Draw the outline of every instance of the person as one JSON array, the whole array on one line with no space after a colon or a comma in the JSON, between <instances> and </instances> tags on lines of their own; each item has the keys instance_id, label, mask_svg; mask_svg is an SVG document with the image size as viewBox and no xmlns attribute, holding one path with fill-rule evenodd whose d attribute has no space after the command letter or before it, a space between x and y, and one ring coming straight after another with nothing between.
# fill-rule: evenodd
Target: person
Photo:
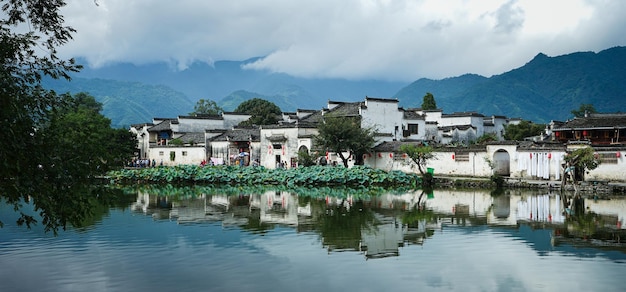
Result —
<instances>
[{"instance_id":1,"label":"person","mask_svg":"<svg viewBox=\"0 0 626 292\"><path fill-rule=\"evenodd\" d=\"M156 161L154 158L152 161L152 167L156 167Z\"/></svg>"},{"instance_id":2,"label":"person","mask_svg":"<svg viewBox=\"0 0 626 292\"><path fill-rule=\"evenodd\" d=\"M255 159L252 164L253 167L255 167L259 166L260 163L259 163L258 159Z\"/></svg>"}]
</instances>

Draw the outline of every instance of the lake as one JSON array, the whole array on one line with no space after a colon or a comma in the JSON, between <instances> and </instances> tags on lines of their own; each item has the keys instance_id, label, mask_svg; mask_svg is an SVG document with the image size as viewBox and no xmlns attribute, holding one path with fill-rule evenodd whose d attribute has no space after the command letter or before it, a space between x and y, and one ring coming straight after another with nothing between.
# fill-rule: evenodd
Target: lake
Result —
<instances>
[{"instance_id":1,"label":"lake","mask_svg":"<svg viewBox=\"0 0 626 292\"><path fill-rule=\"evenodd\" d=\"M16 226L12 208L0 204L0 218L6 225L0 229L0 291L402 291L415 290L438 291L621 291L626 270L626 245L620 241L626 234L623 224L626 214L626 200L622 197L576 197L572 194L511 190L506 191L437 189L431 193L413 192L352 196L349 191L335 196L315 194L315 189L305 196L293 192L272 190L251 194L180 194L173 188L167 194L138 189L124 206L109 207L82 228L69 228L55 236L38 226L31 229Z\"/></svg>"}]
</instances>

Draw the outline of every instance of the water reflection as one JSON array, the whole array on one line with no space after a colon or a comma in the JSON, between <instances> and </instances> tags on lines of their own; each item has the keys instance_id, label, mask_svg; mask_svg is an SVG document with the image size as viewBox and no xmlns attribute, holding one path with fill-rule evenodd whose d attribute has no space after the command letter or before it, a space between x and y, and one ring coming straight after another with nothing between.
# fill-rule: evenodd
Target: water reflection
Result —
<instances>
[{"instance_id":1,"label":"water reflection","mask_svg":"<svg viewBox=\"0 0 626 292\"><path fill-rule=\"evenodd\" d=\"M218 192L178 196L163 196L152 190L138 192L137 200L131 206L132 210L150 215L156 220L170 220L180 224L217 223L226 228L234 226L253 233L264 233L280 226L294 228L299 232L312 232L319 234L322 246L330 253L349 251L362 253L366 259L400 256L400 249L406 245L422 245L438 231L448 228L490 227L510 232L524 240L544 249L566 242L578 246L597 247L626 253L626 248L621 239L626 233L622 225L626 212L626 200L619 198L599 200L570 194L525 192L508 190L496 196L482 190L459 190L443 189L432 192L412 191L401 194L387 193L372 197L355 196L348 193L341 196L299 196L296 192L271 190L253 194L222 194ZM519 231L527 227L533 230L546 230L530 235ZM523 238L528 235L534 238Z\"/></svg>"}]
</instances>

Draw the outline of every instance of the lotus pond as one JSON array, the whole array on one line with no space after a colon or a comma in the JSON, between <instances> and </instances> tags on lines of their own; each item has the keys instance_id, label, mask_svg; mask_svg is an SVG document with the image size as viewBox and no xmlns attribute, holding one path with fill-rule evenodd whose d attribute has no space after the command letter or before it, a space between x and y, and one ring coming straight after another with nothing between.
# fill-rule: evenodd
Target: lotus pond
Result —
<instances>
[{"instance_id":1,"label":"lotus pond","mask_svg":"<svg viewBox=\"0 0 626 292\"><path fill-rule=\"evenodd\" d=\"M358 166L350 168L338 167L317 166L286 169L269 169L261 167L218 166L206 167L191 165L183 165L170 167L166 166L159 167L132 169L125 169L111 172L107 175L113 180L119 182L138 181L156 183L178 183L182 182L218 185L250 185L254 186L263 185L312 186L364 186L393 187L397 186L412 187L418 186L420 179L416 174L410 174L399 171L392 171L388 172L363 166Z\"/></svg>"}]
</instances>

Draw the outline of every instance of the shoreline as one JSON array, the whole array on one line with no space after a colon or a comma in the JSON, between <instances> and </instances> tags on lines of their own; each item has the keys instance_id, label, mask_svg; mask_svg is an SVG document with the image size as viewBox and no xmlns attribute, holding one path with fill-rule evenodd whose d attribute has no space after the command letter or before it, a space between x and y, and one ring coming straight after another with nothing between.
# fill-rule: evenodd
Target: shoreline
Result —
<instances>
[{"instance_id":1,"label":"shoreline","mask_svg":"<svg viewBox=\"0 0 626 292\"><path fill-rule=\"evenodd\" d=\"M598 181L584 181L580 182L575 186L569 183L562 188L561 181L547 180L532 180L520 178L513 178L503 177L503 183L502 188L507 189L533 189L538 190L561 191L579 192L585 194L626 195L626 183ZM457 187L480 188L495 188L497 184L489 178L481 177L445 176L434 176L433 179L436 187Z\"/></svg>"}]
</instances>

